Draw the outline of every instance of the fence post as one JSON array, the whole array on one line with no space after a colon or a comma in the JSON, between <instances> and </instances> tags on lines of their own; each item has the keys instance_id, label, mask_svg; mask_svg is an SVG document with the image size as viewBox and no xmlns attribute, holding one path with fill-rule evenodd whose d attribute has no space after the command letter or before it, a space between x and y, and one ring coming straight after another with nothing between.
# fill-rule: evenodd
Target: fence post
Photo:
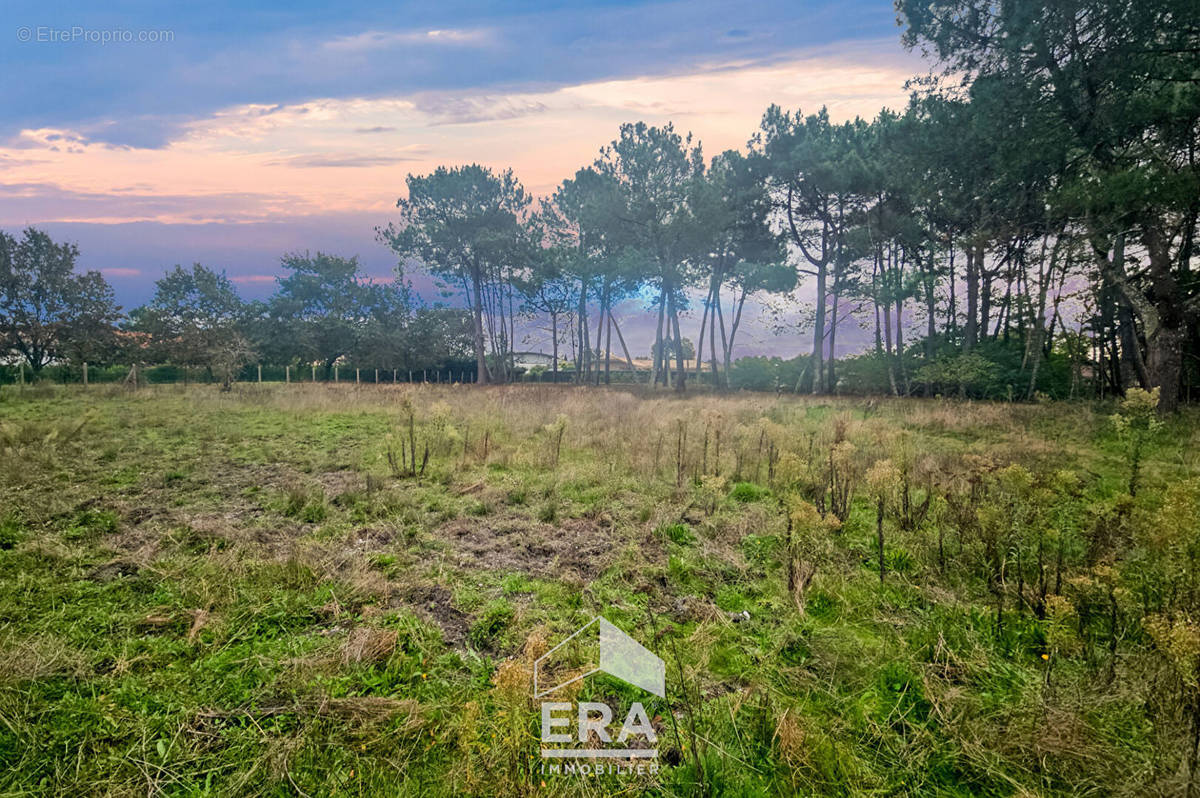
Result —
<instances>
[{"instance_id":1,"label":"fence post","mask_svg":"<svg viewBox=\"0 0 1200 798\"><path fill-rule=\"evenodd\" d=\"M334 374L335 382L336 384L339 380L339 367L335 365L334 368Z\"/></svg>"},{"instance_id":2,"label":"fence post","mask_svg":"<svg viewBox=\"0 0 1200 798\"><path fill-rule=\"evenodd\" d=\"M423 370L422 373L423 377L422 381L423 383L427 382L427 370Z\"/></svg>"},{"instance_id":3,"label":"fence post","mask_svg":"<svg viewBox=\"0 0 1200 798\"><path fill-rule=\"evenodd\" d=\"M316 367L315 363L311 365L312 373L312 382L316 383Z\"/></svg>"},{"instance_id":4,"label":"fence post","mask_svg":"<svg viewBox=\"0 0 1200 798\"><path fill-rule=\"evenodd\" d=\"M355 380L356 384L360 384L360 370L361 369L357 368L355 370L355 374L356 378Z\"/></svg>"},{"instance_id":5,"label":"fence post","mask_svg":"<svg viewBox=\"0 0 1200 798\"><path fill-rule=\"evenodd\" d=\"M374 371L375 379L374 377L374 381L377 385L379 382L379 370L377 367Z\"/></svg>"},{"instance_id":6,"label":"fence post","mask_svg":"<svg viewBox=\"0 0 1200 798\"><path fill-rule=\"evenodd\" d=\"M21 386L25 386L24 368L24 364L23 360L18 362L19 383Z\"/></svg>"},{"instance_id":7,"label":"fence post","mask_svg":"<svg viewBox=\"0 0 1200 798\"><path fill-rule=\"evenodd\" d=\"M85 360L82 365L83 369L82 374L83 380L83 384L86 388L88 385L88 364Z\"/></svg>"},{"instance_id":8,"label":"fence post","mask_svg":"<svg viewBox=\"0 0 1200 798\"><path fill-rule=\"evenodd\" d=\"M394 368L393 371L393 383L394 385L397 381L397 372L398 370Z\"/></svg>"},{"instance_id":9,"label":"fence post","mask_svg":"<svg viewBox=\"0 0 1200 798\"><path fill-rule=\"evenodd\" d=\"M412 370L408 370L408 383L412 383L413 382L412 375Z\"/></svg>"},{"instance_id":10,"label":"fence post","mask_svg":"<svg viewBox=\"0 0 1200 798\"><path fill-rule=\"evenodd\" d=\"M285 383L290 383L290 365L285 365Z\"/></svg>"},{"instance_id":11,"label":"fence post","mask_svg":"<svg viewBox=\"0 0 1200 798\"><path fill-rule=\"evenodd\" d=\"M257 382L260 383L262 382L262 367L260 362L257 367Z\"/></svg>"}]
</instances>

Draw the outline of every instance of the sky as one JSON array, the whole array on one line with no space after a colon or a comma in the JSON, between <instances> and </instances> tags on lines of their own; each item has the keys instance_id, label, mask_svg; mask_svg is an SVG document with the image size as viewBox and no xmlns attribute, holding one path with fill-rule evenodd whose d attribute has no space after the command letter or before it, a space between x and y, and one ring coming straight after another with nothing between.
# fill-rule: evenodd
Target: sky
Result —
<instances>
[{"instance_id":1,"label":"sky","mask_svg":"<svg viewBox=\"0 0 1200 798\"><path fill-rule=\"evenodd\" d=\"M769 103L813 113L824 104L836 121L905 105L904 81L928 68L902 45L889 0L726 2L555 2L319 3L306 0L263 4L122 2L50 4L7 0L0 43L0 226L11 233L31 224L80 245L80 268L102 271L127 309L147 301L164 269L194 262L224 270L248 298L270 295L283 253L308 250L359 256L368 275L391 276L396 258L375 239L374 229L393 220L406 175L466 162L513 169L528 189L542 196L591 160L624 122L641 120L692 132L709 157L727 148L745 148ZM768 319L757 307L747 328L747 351L775 351Z\"/></svg>"}]
</instances>

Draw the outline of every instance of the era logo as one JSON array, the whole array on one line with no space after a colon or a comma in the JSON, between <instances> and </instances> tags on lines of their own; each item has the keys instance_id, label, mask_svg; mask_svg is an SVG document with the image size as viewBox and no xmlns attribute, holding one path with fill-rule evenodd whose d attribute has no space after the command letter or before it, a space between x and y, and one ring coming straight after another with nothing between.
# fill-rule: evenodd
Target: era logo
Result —
<instances>
[{"instance_id":1,"label":"era logo","mask_svg":"<svg viewBox=\"0 0 1200 798\"><path fill-rule=\"evenodd\" d=\"M609 731L613 715L611 707L604 702L579 702L575 716L578 742L587 743L593 733L601 742L608 743L613 741ZM572 735L568 732L556 732L557 728L569 728L573 717L569 714L575 706L570 702L543 702L541 706L542 730L541 739L543 743L572 743ZM640 736L650 743L657 742L657 735L641 702L633 702L616 738L616 743L625 743L633 736Z\"/></svg>"},{"instance_id":2,"label":"era logo","mask_svg":"<svg viewBox=\"0 0 1200 798\"><path fill-rule=\"evenodd\" d=\"M566 686L596 673L605 673L660 697L665 697L665 665L662 660L603 617L597 616L534 662L534 698L544 698ZM657 736L642 702L632 702L618 731L613 729L614 711L607 703L593 701L577 703L547 700L541 704L541 754L543 758L560 759L599 758L622 759L655 759ZM598 631L598 663L580 675L548 687L543 685L547 661L562 647L593 627ZM607 747L582 747L592 741L593 737ZM628 747L631 740L651 747ZM579 747L550 747L575 744Z\"/></svg>"}]
</instances>

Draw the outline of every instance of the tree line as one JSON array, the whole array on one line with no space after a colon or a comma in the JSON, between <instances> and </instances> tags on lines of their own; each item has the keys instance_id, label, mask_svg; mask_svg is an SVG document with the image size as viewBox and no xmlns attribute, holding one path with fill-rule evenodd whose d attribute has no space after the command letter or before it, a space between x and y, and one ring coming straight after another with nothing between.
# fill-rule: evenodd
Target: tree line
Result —
<instances>
[{"instance_id":1,"label":"tree line","mask_svg":"<svg viewBox=\"0 0 1200 798\"><path fill-rule=\"evenodd\" d=\"M1047 362L1069 363L1073 392L1121 393L1130 386L1159 387L1163 410L1175 409L1200 365L1200 285L1193 267L1200 198L1200 37L1195 3L1188 0L1074 0L1064 3L899 0L904 44L921 49L937 66L913 82L908 107L838 125L824 109L810 115L769 107L746 152L730 150L706 162L698 143L671 128L631 123L585 167L536 204L512 173L474 165L409 176L397 223L379 233L400 255L417 259L465 294L472 311L472 341L481 381L510 379L515 320L522 309L546 317L555 347L565 323L581 381L607 374L613 355L612 333L624 344L612 307L628 297L643 301L656 320L652 380L684 389L689 372L680 317L691 306L699 318L693 368L709 368L716 384L728 384L735 341L747 297L787 293L803 280L816 294L802 323L812 340L796 386L817 394L864 387L840 381L834 356L839 328L865 313L875 332L875 357L893 394L983 383L1017 353L1021 364L1005 374L1009 395L1037 396ZM1080 324L1070 325L1063 303L1079 309ZM795 325L781 312L781 328Z\"/></svg>"},{"instance_id":2,"label":"tree line","mask_svg":"<svg viewBox=\"0 0 1200 798\"><path fill-rule=\"evenodd\" d=\"M614 360L633 368L633 356L613 309L640 302L654 323L649 381L681 390L703 369L717 387L737 384L736 344L748 299L765 303L781 336L805 335L804 354L772 377L778 386L820 394L844 390L995 395L1001 385L1008 396L1120 394L1130 387L1158 388L1162 410L1175 409L1200 375L1200 285L1194 267L1200 200L1200 25L1193 0L1072 0L1064 3L898 0L903 43L926 54L934 68L910 82L911 98L903 110L837 124L823 108L812 115L770 106L746 146L706 159L699 143L668 125L631 124L547 198L530 196L513 172L472 164L409 176L396 222L376 232L404 263L416 261L465 299L466 314L444 308L417 310L403 280L379 286L360 277L356 262L325 255L286 257L279 292L266 306L243 306L223 276L197 267L168 274L151 304L130 314L129 329L149 333L157 345L180 341L170 357L236 362L252 347L262 357L331 363L344 356L396 359L411 356L413 334L425 326L445 352L470 352L479 383L514 379L518 338L529 323L545 325L556 375L566 347L575 380L607 382ZM37 321L16 322L8 299L0 314L9 348L34 363L46 357ZM95 327L107 323L102 279L73 276L79 315ZM838 335L849 324L865 325L874 335L873 350L848 362L835 357ZM38 250L48 262L66 257L60 245L27 236L6 251ZM799 287L816 295L797 320L792 293Z\"/></svg>"},{"instance_id":3,"label":"tree line","mask_svg":"<svg viewBox=\"0 0 1200 798\"><path fill-rule=\"evenodd\" d=\"M441 369L461 362L469 352L469 317L463 310L421 303L402 277L390 282L374 282L364 275L357 260L320 253L284 255L275 293L266 301L245 301L225 273L199 264L189 267L175 266L156 282L152 301L123 315L112 290L98 272L75 273L78 247L53 241L47 233L30 227L18 238L0 231L0 347L17 356L35 375L54 362L104 364L168 364L202 369L227 385L247 363L310 364L327 379L338 360L402 370Z\"/></svg>"}]
</instances>

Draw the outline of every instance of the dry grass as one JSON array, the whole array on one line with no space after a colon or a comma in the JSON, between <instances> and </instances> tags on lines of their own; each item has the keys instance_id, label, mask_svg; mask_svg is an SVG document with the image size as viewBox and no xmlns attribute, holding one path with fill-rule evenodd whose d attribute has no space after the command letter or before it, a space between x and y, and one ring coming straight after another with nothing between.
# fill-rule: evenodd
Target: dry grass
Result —
<instances>
[{"instance_id":1,"label":"dry grass","mask_svg":"<svg viewBox=\"0 0 1200 798\"><path fill-rule=\"evenodd\" d=\"M229 393L164 385L135 392L103 387L0 402L4 499L0 619L0 756L20 756L0 792L169 792L212 779L214 794L604 794L597 785L539 782L530 678L533 658L600 612L666 655L673 703L654 706L665 749L681 763L660 779L624 784L627 793L694 794L699 788L694 745L705 755L704 778L730 794L1103 794L1180 788L1185 719L1164 668L1140 635L1131 598L1110 683L1104 594L1087 545L1094 531L1100 561L1113 573L1155 516L1165 486L1197 471L1195 418L1185 415L1146 458L1138 502L1118 499L1125 463L1105 432L1108 406L699 394L683 398L640 388L238 385ZM1062 597L1084 607L1086 635L1048 650L1047 625L1028 606L1032 588L1014 578L1017 526L1022 555L1053 562L1052 534L1071 532ZM895 492L887 503L887 579L876 570L874 490L885 459L905 473L914 503L933 495L927 514L905 527ZM430 463L423 474L390 467L386 454L406 428L409 411ZM41 737L86 752L68 767L36 745ZM1054 494L1051 477L1061 468L1079 476L1078 489ZM842 507L828 505L830 468L848 488ZM989 533L1002 542L1003 575L993 577ZM1005 598L1003 630L996 630L995 584ZM787 590L790 563L804 585Z\"/></svg>"}]
</instances>

